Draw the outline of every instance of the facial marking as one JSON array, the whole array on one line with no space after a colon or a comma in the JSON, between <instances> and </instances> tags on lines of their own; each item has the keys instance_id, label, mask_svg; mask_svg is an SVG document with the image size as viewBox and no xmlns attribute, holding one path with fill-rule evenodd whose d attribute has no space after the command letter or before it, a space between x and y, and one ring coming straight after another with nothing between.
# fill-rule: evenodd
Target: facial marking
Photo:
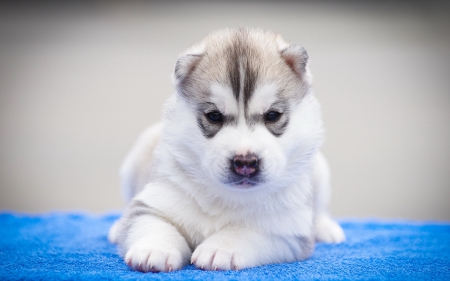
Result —
<instances>
[{"instance_id":1,"label":"facial marking","mask_svg":"<svg viewBox=\"0 0 450 281\"><path fill-rule=\"evenodd\" d=\"M240 80L241 82L240 72L239 55L236 49L236 44L232 44L226 51L227 67L228 78L233 91L233 94L236 100L239 100L239 96L241 89L241 85Z\"/></svg>"},{"instance_id":2,"label":"facial marking","mask_svg":"<svg viewBox=\"0 0 450 281\"><path fill-rule=\"evenodd\" d=\"M256 87L256 83L258 78L258 72L256 68L251 67L251 64L247 61L247 62L245 66L244 65L245 69L244 88L243 86L244 94L244 99L243 97L244 107L247 113L248 105L249 101L254 93Z\"/></svg>"},{"instance_id":3,"label":"facial marking","mask_svg":"<svg viewBox=\"0 0 450 281\"><path fill-rule=\"evenodd\" d=\"M258 53L253 46L250 46L247 42L247 38L248 34L243 33L236 36L234 40L226 50L227 68L228 78L233 91L234 98L239 102L243 102L245 112L246 111L248 102L253 94L259 75L258 70L258 66L253 64L259 61Z\"/></svg>"},{"instance_id":4,"label":"facial marking","mask_svg":"<svg viewBox=\"0 0 450 281\"><path fill-rule=\"evenodd\" d=\"M267 122L265 123L269 131L274 135L278 137L280 136L284 133L287 128L289 124L289 118L288 114L283 114L279 121L275 122Z\"/></svg>"},{"instance_id":5,"label":"facial marking","mask_svg":"<svg viewBox=\"0 0 450 281\"><path fill-rule=\"evenodd\" d=\"M280 96L280 90L278 86L272 83L257 86L249 102L248 109L248 114L245 119L248 127L253 128L258 125L264 126L275 136L281 136L285 131L289 124L289 99Z\"/></svg>"},{"instance_id":6,"label":"facial marking","mask_svg":"<svg viewBox=\"0 0 450 281\"><path fill-rule=\"evenodd\" d=\"M225 126L234 126L237 122L237 116L238 112L237 103L232 94L232 90L228 87L217 83L213 83L210 88L210 95L208 101L199 103L197 110L197 123L203 134L207 138L212 138ZM220 116L220 118L216 117Z\"/></svg>"}]
</instances>

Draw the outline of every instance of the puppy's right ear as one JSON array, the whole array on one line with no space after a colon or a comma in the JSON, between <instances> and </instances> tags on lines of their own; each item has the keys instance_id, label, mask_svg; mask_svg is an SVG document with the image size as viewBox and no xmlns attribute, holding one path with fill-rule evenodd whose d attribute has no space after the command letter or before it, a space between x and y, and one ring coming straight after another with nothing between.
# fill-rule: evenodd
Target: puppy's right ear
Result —
<instances>
[{"instance_id":1,"label":"puppy's right ear","mask_svg":"<svg viewBox=\"0 0 450 281\"><path fill-rule=\"evenodd\" d=\"M201 58L202 58L202 54L188 54L181 56L178 60L175 67L174 73L174 77L177 82L180 82L186 78L195 68L198 64Z\"/></svg>"}]
</instances>

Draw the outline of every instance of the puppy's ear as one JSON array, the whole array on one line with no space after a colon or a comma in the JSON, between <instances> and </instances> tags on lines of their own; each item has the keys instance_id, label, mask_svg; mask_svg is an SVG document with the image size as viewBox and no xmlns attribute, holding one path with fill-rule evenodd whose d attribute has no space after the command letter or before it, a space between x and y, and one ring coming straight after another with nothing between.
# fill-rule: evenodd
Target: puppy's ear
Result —
<instances>
[{"instance_id":1,"label":"puppy's ear","mask_svg":"<svg viewBox=\"0 0 450 281\"><path fill-rule=\"evenodd\" d=\"M188 54L181 56L178 60L175 67L174 74L174 78L179 82L185 79L195 68L202 57L202 55L200 54Z\"/></svg>"},{"instance_id":2,"label":"puppy's ear","mask_svg":"<svg viewBox=\"0 0 450 281\"><path fill-rule=\"evenodd\" d=\"M307 73L307 66L309 57L306 51L302 46L296 45L292 45L288 47L287 47L282 50L281 51L281 55L284 60L286 63L294 72L295 73L302 78L306 78L305 77Z\"/></svg>"}]
</instances>

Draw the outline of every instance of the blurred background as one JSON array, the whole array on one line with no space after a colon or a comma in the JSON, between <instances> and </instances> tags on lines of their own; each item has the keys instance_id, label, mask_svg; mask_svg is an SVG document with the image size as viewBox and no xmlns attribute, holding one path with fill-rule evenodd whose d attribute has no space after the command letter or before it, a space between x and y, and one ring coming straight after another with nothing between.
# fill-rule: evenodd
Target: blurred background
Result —
<instances>
[{"instance_id":1,"label":"blurred background","mask_svg":"<svg viewBox=\"0 0 450 281\"><path fill-rule=\"evenodd\" d=\"M226 27L260 27L281 33L287 41L303 45L308 50L316 95L322 104L328 138L323 149L330 162L333 178L332 214L337 217L367 217L450 220L450 20L448 6L441 2L426 1L414 2L375 1L371 2L282 2L239 1L177 2L118 2L112 1L92 2L66 1L62 3L3 1L0 5L0 209L24 212L46 212L54 210L80 210L98 213L121 209L125 206L120 194L118 172L121 162L142 130L160 119L163 103L173 92L170 76L179 53L212 31Z\"/></svg>"}]
</instances>

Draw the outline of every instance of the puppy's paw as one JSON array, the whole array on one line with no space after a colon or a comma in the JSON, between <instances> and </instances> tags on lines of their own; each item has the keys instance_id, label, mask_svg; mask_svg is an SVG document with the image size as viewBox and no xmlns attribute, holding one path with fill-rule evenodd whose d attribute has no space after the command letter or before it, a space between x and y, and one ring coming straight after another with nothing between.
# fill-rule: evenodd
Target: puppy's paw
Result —
<instances>
[{"instance_id":1,"label":"puppy's paw","mask_svg":"<svg viewBox=\"0 0 450 281\"><path fill-rule=\"evenodd\" d=\"M119 220L117 221L115 221L111 227L108 233L108 241L113 244L117 244L118 242L118 232L120 225Z\"/></svg>"},{"instance_id":2,"label":"puppy's paw","mask_svg":"<svg viewBox=\"0 0 450 281\"><path fill-rule=\"evenodd\" d=\"M169 245L152 245L148 243L135 242L125 255L125 261L129 267L135 270L143 272L168 272L181 269L184 264L183 256L179 250Z\"/></svg>"},{"instance_id":3,"label":"puppy's paw","mask_svg":"<svg viewBox=\"0 0 450 281\"><path fill-rule=\"evenodd\" d=\"M315 228L316 237L316 241L320 242L331 243L340 243L345 241L345 235L341 226L327 215L321 215L316 217Z\"/></svg>"},{"instance_id":4,"label":"puppy's paw","mask_svg":"<svg viewBox=\"0 0 450 281\"><path fill-rule=\"evenodd\" d=\"M246 262L246 258L242 250L240 251L232 247L227 247L227 244L216 243L212 241L205 241L204 243L200 244L194 252L191 259L191 263L195 265L198 268L205 270L237 270L245 268L250 266Z\"/></svg>"}]
</instances>

